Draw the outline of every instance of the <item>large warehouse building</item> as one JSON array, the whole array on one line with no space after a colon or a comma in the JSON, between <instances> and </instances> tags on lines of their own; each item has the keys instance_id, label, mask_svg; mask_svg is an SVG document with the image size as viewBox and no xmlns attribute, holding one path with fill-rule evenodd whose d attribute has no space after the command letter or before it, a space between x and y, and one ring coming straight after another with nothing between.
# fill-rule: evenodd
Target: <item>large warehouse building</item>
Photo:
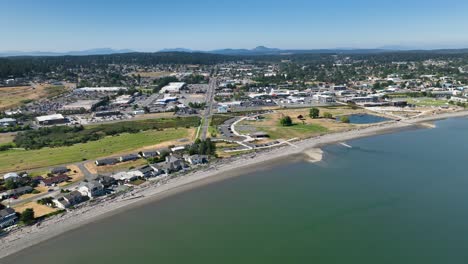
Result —
<instances>
[{"instance_id":1,"label":"large warehouse building","mask_svg":"<svg viewBox=\"0 0 468 264\"><path fill-rule=\"evenodd\" d=\"M172 82L167 85L168 86L163 87L160 91L161 94L166 93L179 93L180 91L186 84L185 82Z\"/></svg>"},{"instance_id":2,"label":"large warehouse building","mask_svg":"<svg viewBox=\"0 0 468 264\"><path fill-rule=\"evenodd\" d=\"M68 119L67 119L61 114L52 114L54 115L40 116L36 117L36 121L38 125L50 125L63 124L68 123Z\"/></svg>"}]
</instances>

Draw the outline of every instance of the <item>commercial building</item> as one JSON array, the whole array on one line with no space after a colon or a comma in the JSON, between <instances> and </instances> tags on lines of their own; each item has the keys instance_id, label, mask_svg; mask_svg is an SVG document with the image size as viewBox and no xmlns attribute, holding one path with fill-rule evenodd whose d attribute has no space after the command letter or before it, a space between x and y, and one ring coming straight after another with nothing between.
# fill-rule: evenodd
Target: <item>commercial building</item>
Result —
<instances>
[{"instance_id":1,"label":"commercial building","mask_svg":"<svg viewBox=\"0 0 468 264\"><path fill-rule=\"evenodd\" d=\"M4 127L15 126L17 124L17 120L13 118L4 118L0 119L0 127Z\"/></svg>"},{"instance_id":2,"label":"commercial building","mask_svg":"<svg viewBox=\"0 0 468 264\"><path fill-rule=\"evenodd\" d=\"M179 93L180 91L186 84L185 82L172 82L167 85L168 86L163 87L160 91L161 94L166 93Z\"/></svg>"},{"instance_id":3,"label":"commercial building","mask_svg":"<svg viewBox=\"0 0 468 264\"><path fill-rule=\"evenodd\" d=\"M123 95L118 97L110 104L115 105L127 105L131 104L134 100L134 98L130 95Z\"/></svg>"},{"instance_id":4,"label":"commercial building","mask_svg":"<svg viewBox=\"0 0 468 264\"><path fill-rule=\"evenodd\" d=\"M65 105L62 108L62 110L71 111L77 111L81 110L90 111L101 101L99 100L79 100L79 101Z\"/></svg>"},{"instance_id":5,"label":"commercial building","mask_svg":"<svg viewBox=\"0 0 468 264\"><path fill-rule=\"evenodd\" d=\"M49 115L36 117L36 121L38 125L52 125L63 124L68 123L68 119L67 119L61 114L52 114L54 115Z\"/></svg>"},{"instance_id":6,"label":"commercial building","mask_svg":"<svg viewBox=\"0 0 468 264\"><path fill-rule=\"evenodd\" d=\"M82 87L84 88L80 88L76 89L76 91L89 92L117 92L121 90L128 90L128 88L124 87Z\"/></svg>"}]
</instances>

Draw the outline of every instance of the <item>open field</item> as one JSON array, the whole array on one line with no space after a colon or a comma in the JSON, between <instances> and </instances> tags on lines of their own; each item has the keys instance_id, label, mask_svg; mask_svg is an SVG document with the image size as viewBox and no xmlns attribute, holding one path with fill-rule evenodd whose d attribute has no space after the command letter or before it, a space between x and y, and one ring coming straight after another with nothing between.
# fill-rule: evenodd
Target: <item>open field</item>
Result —
<instances>
[{"instance_id":1,"label":"open field","mask_svg":"<svg viewBox=\"0 0 468 264\"><path fill-rule=\"evenodd\" d=\"M63 164L71 163L103 157L125 153L150 145L154 145L162 142L174 140L182 138L188 138L193 136L193 129L178 128L180 129L169 129L161 131L150 130L143 132L132 134L122 134L118 136L109 136L97 141L93 141L82 144L76 144L72 146L51 148L44 148L36 150L11 150L0 152L0 172L4 172L33 169L46 167Z\"/></svg>"},{"instance_id":2,"label":"open field","mask_svg":"<svg viewBox=\"0 0 468 264\"><path fill-rule=\"evenodd\" d=\"M16 133L0 133L0 145L2 144L9 143L13 142L14 136L15 138Z\"/></svg>"},{"instance_id":3,"label":"open field","mask_svg":"<svg viewBox=\"0 0 468 264\"><path fill-rule=\"evenodd\" d=\"M43 205L41 205L36 202L29 202L27 203L18 205L12 208L16 211L16 212L21 213L26 209L30 208L34 210L34 215L37 219L37 217L41 217L48 214L52 213L58 210L58 209L53 208Z\"/></svg>"},{"instance_id":4,"label":"open field","mask_svg":"<svg viewBox=\"0 0 468 264\"><path fill-rule=\"evenodd\" d=\"M89 165L90 166L95 167L95 171L99 174L114 173L120 171L125 171L130 169L131 168L135 168L147 164L147 161L144 159L138 159L138 160L120 163L110 166L96 166L94 163Z\"/></svg>"},{"instance_id":5,"label":"open field","mask_svg":"<svg viewBox=\"0 0 468 264\"><path fill-rule=\"evenodd\" d=\"M139 75L144 78L159 78L167 76L169 76L173 73L171 72L162 71L160 72L134 72L127 74L130 75Z\"/></svg>"},{"instance_id":6,"label":"open field","mask_svg":"<svg viewBox=\"0 0 468 264\"><path fill-rule=\"evenodd\" d=\"M20 106L24 104L35 100L49 98L57 96L66 91L68 88L61 86L39 85L33 86L4 87L0 89L0 110L2 110Z\"/></svg>"},{"instance_id":7,"label":"open field","mask_svg":"<svg viewBox=\"0 0 468 264\"><path fill-rule=\"evenodd\" d=\"M448 101L443 99L441 100L436 99L427 97L428 98L405 98L409 104L413 104L420 107L426 107L430 106L437 107L448 105Z\"/></svg>"}]
</instances>

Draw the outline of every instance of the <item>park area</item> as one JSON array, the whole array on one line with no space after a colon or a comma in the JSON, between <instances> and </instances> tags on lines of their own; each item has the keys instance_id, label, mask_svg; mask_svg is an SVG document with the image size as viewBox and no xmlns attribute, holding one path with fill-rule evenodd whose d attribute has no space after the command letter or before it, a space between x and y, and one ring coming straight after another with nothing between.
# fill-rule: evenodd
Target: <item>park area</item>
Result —
<instances>
[{"instance_id":1,"label":"park area","mask_svg":"<svg viewBox=\"0 0 468 264\"><path fill-rule=\"evenodd\" d=\"M255 120L244 120L236 126L239 132L246 134L260 131L267 133L272 140L281 139L299 138L303 139L327 133L341 131L349 129L355 126L355 125L340 122L334 118L338 116L345 116L355 114L367 113L367 111L359 108L353 108L346 106L334 106L332 107L319 107L320 114L319 118L314 119L309 116L310 108L292 109L286 109L278 110L272 113L261 115L262 118ZM281 125L280 120L288 115L292 120L292 124L288 126ZM324 113L328 113L332 118L324 118Z\"/></svg>"}]
</instances>

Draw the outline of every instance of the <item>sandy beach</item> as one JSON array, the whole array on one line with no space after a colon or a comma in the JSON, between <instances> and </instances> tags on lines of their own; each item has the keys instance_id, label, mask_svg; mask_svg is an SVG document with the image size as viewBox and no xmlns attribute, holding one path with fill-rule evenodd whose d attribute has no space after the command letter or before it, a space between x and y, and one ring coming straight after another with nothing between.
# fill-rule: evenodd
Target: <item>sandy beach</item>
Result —
<instances>
[{"instance_id":1,"label":"sandy beach","mask_svg":"<svg viewBox=\"0 0 468 264\"><path fill-rule=\"evenodd\" d=\"M153 181L136 188L131 192L114 197L104 197L87 203L64 214L52 217L33 226L17 229L0 238L0 258L4 257L71 230L95 221L118 213L132 207L159 200L184 191L231 177L266 168L279 162L287 162L295 158L300 158L316 162L322 159L321 146L354 139L398 131L402 129L414 127L429 127L422 125L433 121L447 118L468 116L468 111L464 111L400 121L391 121L344 132L334 133L294 142L292 144L255 153L248 154L223 161L216 162L207 167L182 175L178 177L157 182Z\"/></svg>"}]
</instances>

